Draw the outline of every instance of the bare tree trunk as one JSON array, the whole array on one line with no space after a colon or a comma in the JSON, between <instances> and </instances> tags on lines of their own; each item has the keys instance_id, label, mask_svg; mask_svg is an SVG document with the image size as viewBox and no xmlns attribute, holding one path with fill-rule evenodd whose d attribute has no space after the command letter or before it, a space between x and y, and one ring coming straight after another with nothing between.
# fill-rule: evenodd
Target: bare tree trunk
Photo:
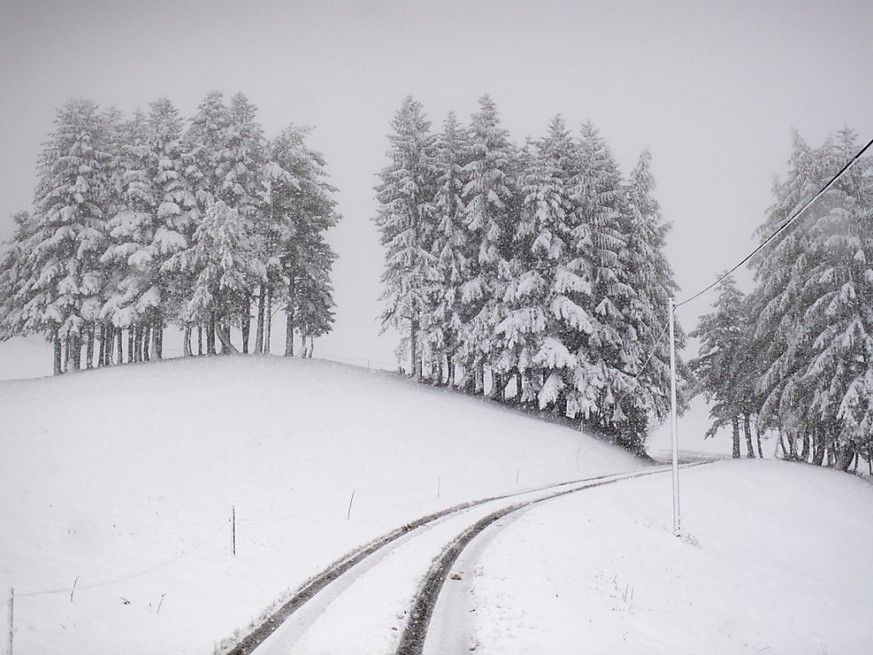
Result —
<instances>
[{"instance_id":1,"label":"bare tree trunk","mask_svg":"<svg viewBox=\"0 0 873 655\"><path fill-rule=\"evenodd\" d=\"M779 440L778 443L777 448L781 448L782 452L783 459L791 459L785 443L783 433L781 425L778 430L778 436ZM759 442L760 440L760 430L759 432Z\"/></svg>"},{"instance_id":2,"label":"bare tree trunk","mask_svg":"<svg viewBox=\"0 0 873 655\"><path fill-rule=\"evenodd\" d=\"M201 321L198 325L198 356L202 356L204 354L203 343L203 325Z\"/></svg>"},{"instance_id":3,"label":"bare tree trunk","mask_svg":"<svg viewBox=\"0 0 873 655\"><path fill-rule=\"evenodd\" d=\"M825 453L825 449L824 436L822 430L818 428L813 435L813 456L812 463L819 466L823 464Z\"/></svg>"},{"instance_id":4,"label":"bare tree trunk","mask_svg":"<svg viewBox=\"0 0 873 655\"><path fill-rule=\"evenodd\" d=\"M293 307L290 303L286 308L286 342L284 356L289 357L294 357L294 337L293 322L294 318Z\"/></svg>"},{"instance_id":5,"label":"bare tree trunk","mask_svg":"<svg viewBox=\"0 0 873 655\"><path fill-rule=\"evenodd\" d=\"M453 354L450 349L446 354L446 360L447 374L446 385L450 388L454 388L455 384L455 368L453 358Z\"/></svg>"},{"instance_id":6,"label":"bare tree trunk","mask_svg":"<svg viewBox=\"0 0 873 655\"><path fill-rule=\"evenodd\" d=\"M762 443L761 432L760 426L756 420L755 432L756 432L757 447L759 458L764 458L762 447Z\"/></svg>"},{"instance_id":7,"label":"bare tree trunk","mask_svg":"<svg viewBox=\"0 0 873 655\"><path fill-rule=\"evenodd\" d=\"M266 298L265 321L264 349L264 353L268 355L271 351L271 339L272 317L272 291L267 288Z\"/></svg>"},{"instance_id":8,"label":"bare tree trunk","mask_svg":"<svg viewBox=\"0 0 873 655\"><path fill-rule=\"evenodd\" d=\"M417 381L421 381L421 361L418 355L418 321L414 318L410 320L410 375Z\"/></svg>"},{"instance_id":9,"label":"bare tree trunk","mask_svg":"<svg viewBox=\"0 0 873 655\"><path fill-rule=\"evenodd\" d=\"M805 462L809 462L810 452L810 438L808 432L804 431L802 438L802 446L801 459Z\"/></svg>"},{"instance_id":10,"label":"bare tree trunk","mask_svg":"<svg viewBox=\"0 0 873 655\"><path fill-rule=\"evenodd\" d=\"M266 296L264 284L261 284L259 290L257 312L255 346L255 353L264 353L264 319Z\"/></svg>"},{"instance_id":11,"label":"bare tree trunk","mask_svg":"<svg viewBox=\"0 0 873 655\"><path fill-rule=\"evenodd\" d=\"M215 355L216 353L215 341L216 323L216 318L214 310L210 312L208 324L206 327L206 335L207 355Z\"/></svg>"},{"instance_id":12,"label":"bare tree trunk","mask_svg":"<svg viewBox=\"0 0 873 655\"><path fill-rule=\"evenodd\" d=\"M52 327L53 358L53 371L54 375L58 375L62 374L62 346L61 341L58 335L58 331L56 327Z\"/></svg>"},{"instance_id":13,"label":"bare tree trunk","mask_svg":"<svg viewBox=\"0 0 873 655\"><path fill-rule=\"evenodd\" d=\"M733 416L731 420L732 432L732 458L741 458L740 441L740 434L739 421L737 416Z\"/></svg>"},{"instance_id":14,"label":"bare tree trunk","mask_svg":"<svg viewBox=\"0 0 873 655\"><path fill-rule=\"evenodd\" d=\"M135 327L131 325L128 329L128 353L127 360L129 364L135 361Z\"/></svg>"},{"instance_id":15,"label":"bare tree trunk","mask_svg":"<svg viewBox=\"0 0 873 655\"><path fill-rule=\"evenodd\" d=\"M743 426L745 437L747 456L747 458L755 458L755 454L752 441L752 433L749 414L743 413Z\"/></svg>"},{"instance_id":16,"label":"bare tree trunk","mask_svg":"<svg viewBox=\"0 0 873 655\"><path fill-rule=\"evenodd\" d=\"M86 337L85 346L85 369L93 369L93 363L95 344L95 334L96 330L94 322L90 322L86 328L85 339Z\"/></svg>"},{"instance_id":17,"label":"bare tree trunk","mask_svg":"<svg viewBox=\"0 0 873 655\"><path fill-rule=\"evenodd\" d=\"M100 344L98 352L98 367L102 367L106 365L107 358L106 354L108 343L107 327L105 322L100 324L100 329L99 336Z\"/></svg>"},{"instance_id":18,"label":"bare tree trunk","mask_svg":"<svg viewBox=\"0 0 873 655\"><path fill-rule=\"evenodd\" d=\"M242 351L245 355L249 353L249 342L251 322L251 298L249 294L247 294L242 304L243 311L241 317Z\"/></svg>"},{"instance_id":19,"label":"bare tree trunk","mask_svg":"<svg viewBox=\"0 0 873 655\"><path fill-rule=\"evenodd\" d=\"M163 316L159 314L154 321L152 329L152 348L155 359L159 360L163 360L163 330L164 332Z\"/></svg>"},{"instance_id":20,"label":"bare tree trunk","mask_svg":"<svg viewBox=\"0 0 873 655\"><path fill-rule=\"evenodd\" d=\"M150 346L152 327L151 321L146 321L142 327L141 341L142 345L142 361L146 362L150 361Z\"/></svg>"},{"instance_id":21,"label":"bare tree trunk","mask_svg":"<svg viewBox=\"0 0 873 655\"><path fill-rule=\"evenodd\" d=\"M215 327L215 332L222 346L222 354L239 354L239 352L232 343L229 335L226 331L224 325L217 324Z\"/></svg>"},{"instance_id":22,"label":"bare tree trunk","mask_svg":"<svg viewBox=\"0 0 873 655\"><path fill-rule=\"evenodd\" d=\"M183 356L188 357L193 357L192 342L192 330L191 326L186 324L184 328L183 337Z\"/></svg>"},{"instance_id":23,"label":"bare tree trunk","mask_svg":"<svg viewBox=\"0 0 873 655\"><path fill-rule=\"evenodd\" d=\"M73 370L79 371L81 367L81 341L79 335L74 335L69 338L68 351L68 371L71 365Z\"/></svg>"},{"instance_id":24,"label":"bare tree trunk","mask_svg":"<svg viewBox=\"0 0 873 655\"><path fill-rule=\"evenodd\" d=\"M123 345L123 329L119 327L114 327L113 332L115 339L115 351L116 349L115 358L115 363L118 365L123 364L124 360Z\"/></svg>"}]
</instances>

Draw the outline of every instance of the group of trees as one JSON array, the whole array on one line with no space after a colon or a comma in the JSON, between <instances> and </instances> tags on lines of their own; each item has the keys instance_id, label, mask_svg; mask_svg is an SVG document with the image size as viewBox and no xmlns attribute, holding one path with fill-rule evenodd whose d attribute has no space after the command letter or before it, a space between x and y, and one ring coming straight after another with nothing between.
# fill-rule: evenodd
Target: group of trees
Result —
<instances>
[{"instance_id":1,"label":"group of trees","mask_svg":"<svg viewBox=\"0 0 873 655\"><path fill-rule=\"evenodd\" d=\"M627 178L623 177L605 141L589 122L575 138L559 115L551 121L545 136L519 147L510 140L491 97L483 96L468 126L449 113L439 133L434 133L420 103L408 96L393 119L388 166L379 174L377 223L385 249L383 325L397 328L403 336L400 355L409 357L409 374L473 393L489 392L493 397L579 419L581 423L632 449L641 449L649 427L669 410L669 349L663 334L668 320L668 299L678 289L663 252L667 227L652 194L655 185L647 151Z\"/></svg>"},{"instance_id":2,"label":"group of trees","mask_svg":"<svg viewBox=\"0 0 873 655\"><path fill-rule=\"evenodd\" d=\"M732 424L735 456L740 457L739 423L744 424L748 457L752 457L752 422L757 431L777 431L784 456L846 469L863 458L872 469L873 448L873 160L861 157L835 184L786 229L770 240L753 260L756 286L748 295L743 294L730 276L720 283L714 311L703 317L692 335L701 337L701 352L691 365L698 377L698 386L712 401L713 430ZM846 128L828 138L821 148L812 148L795 133L787 178L774 184L775 202L759 232L763 240L774 234L857 153L856 134Z\"/></svg>"},{"instance_id":3,"label":"group of trees","mask_svg":"<svg viewBox=\"0 0 873 655\"><path fill-rule=\"evenodd\" d=\"M176 323L184 332L183 353L194 355L193 333L197 332L197 353L234 352L230 328L241 330L243 352L249 352L251 322L256 320L254 352L269 352L271 317L275 307L286 312L286 354L293 354L294 332L309 340L331 330L333 301L330 275L335 256L323 236L338 220L323 157L305 144L307 130L292 125L268 142L256 118L256 107L239 93L226 102L220 92L210 92L187 122L166 97L126 121L117 110L103 110L88 99L73 99L61 108L38 162L38 178L32 211L17 214L15 235L0 256L0 338L39 333L54 345L54 372L90 367L124 362L124 334L127 330L127 362L162 357L164 326Z\"/></svg>"}]
</instances>

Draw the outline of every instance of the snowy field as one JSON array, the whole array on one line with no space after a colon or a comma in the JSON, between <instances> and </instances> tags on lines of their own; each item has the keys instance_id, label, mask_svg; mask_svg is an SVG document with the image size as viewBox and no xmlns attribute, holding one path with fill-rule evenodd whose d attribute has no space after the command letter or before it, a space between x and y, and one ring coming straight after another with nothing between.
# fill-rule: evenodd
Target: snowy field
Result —
<instances>
[{"instance_id":1,"label":"snowy field","mask_svg":"<svg viewBox=\"0 0 873 655\"><path fill-rule=\"evenodd\" d=\"M14 586L14 653L212 653L218 643L257 619L260 612L342 554L423 514L464 501L603 473L643 469L640 460L571 430L524 417L488 402L418 385L392 374L322 362L266 357L213 358L125 366L55 378L0 381L0 495L0 621L7 626L10 590ZM792 463L722 462L682 472L684 541L671 536L670 477L663 475L592 490L532 509L492 536L475 567L470 598L477 608L472 637L482 653L665 652L873 653L873 557L873 486L847 475ZM680 433L694 451L717 446L680 421ZM236 556L232 554L231 512L236 511ZM652 444L660 450L665 438L658 432Z\"/></svg>"},{"instance_id":2,"label":"snowy field","mask_svg":"<svg viewBox=\"0 0 873 655\"><path fill-rule=\"evenodd\" d=\"M665 653L824 655L873 653L873 485L831 470L770 460L723 462L681 471L684 540L674 538L667 506L671 491L669 476L646 477L570 496L529 511L496 535L473 570L472 606L476 606L473 643L478 654L519 655L523 653Z\"/></svg>"},{"instance_id":3,"label":"snowy field","mask_svg":"<svg viewBox=\"0 0 873 655\"><path fill-rule=\"evenodd\" d=\"M213 358L125 366L53 378L0 382L3 421L0 448L0 587L4 599L14 586L15 654L116 652L121 653L210 653L218 642L243 627L281 595L350 550L421 515L467 500L600 473L641 468L639 460L570 430L516 415L487 401L420 386L392 374L320 362L269 357ZM236 508L237 556L232 556L231 513Z\"/></svg>"}]
</instances>

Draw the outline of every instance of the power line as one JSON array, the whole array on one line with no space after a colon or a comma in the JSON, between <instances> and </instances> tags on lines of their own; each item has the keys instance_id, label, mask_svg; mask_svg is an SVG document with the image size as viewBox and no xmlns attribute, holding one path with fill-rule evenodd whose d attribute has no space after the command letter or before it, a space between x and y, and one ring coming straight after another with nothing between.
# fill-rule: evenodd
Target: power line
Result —
<instances>
[{"instance_id":1,"label":"power line","mask_svg":"<svg viewBox=\"0 0 873 655\"><path fill-rule=\"evenodd\" d=\"M873 144L873 138L866 145L833 176L829 182L825 185L775 231L738 263L712 283L692 296L674 305L675 309L694 300L712 289L745 264L770 243L774 239L783 232L793 223L822 195L853 165L857 162L860 158Z\"/></svg>"}]
</instances>

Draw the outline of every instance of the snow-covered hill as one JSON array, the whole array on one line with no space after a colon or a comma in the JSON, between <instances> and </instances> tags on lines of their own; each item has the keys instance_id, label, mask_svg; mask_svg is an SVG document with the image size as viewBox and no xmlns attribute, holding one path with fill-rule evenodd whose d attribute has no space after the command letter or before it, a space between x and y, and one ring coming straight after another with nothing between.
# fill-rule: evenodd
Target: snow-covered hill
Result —
<instances>
[{"instance_id":1,"label":"snow-covered hill","mask_svg":"<svg viewBox=\"0 0 873 655\"><path fill-rule=\"evenodd\" d=\"M275 599L352 548L428 512L474 498L643 466L639 459L568 429L524 417L486 401L419 385L392 374L314 361L268 357L218 357L117 367L52 378L0 382L0 499L0 604L14 587L15 653L210 653L215 643L243 627ZM235 510L237 556L232 555L231 515Z\"/></svg>"},{"instance_id":2,"label":"snow-covered hill","mask_svg":"<svg viewBox=\"0 0 873 655\"><path fill-rule=\"evenodd\" d=\"M126 366L51 378L0 382L0 622L8 624L10 590L14 586L14 655L49 653L211 653L216 643L249 625L271 603L346 552L421 515L471 499L646 466L628 454L569 429L522 416L487 401L416 384L393 374L315 361L269 357L215 357ZM873 648L873 630L862 619L872 613L873 486L848 475L797 464L743 461L704 466L682 474L684 526L693 539L673 538L669 474L606 487L526 511L483 550L470 596L477 604L475 638L482 653L567 652L583 641L595 652L676 652L859 653ZM236 513L236 553L234 557L231 515Z\"/></svg>"}]
</instances>

